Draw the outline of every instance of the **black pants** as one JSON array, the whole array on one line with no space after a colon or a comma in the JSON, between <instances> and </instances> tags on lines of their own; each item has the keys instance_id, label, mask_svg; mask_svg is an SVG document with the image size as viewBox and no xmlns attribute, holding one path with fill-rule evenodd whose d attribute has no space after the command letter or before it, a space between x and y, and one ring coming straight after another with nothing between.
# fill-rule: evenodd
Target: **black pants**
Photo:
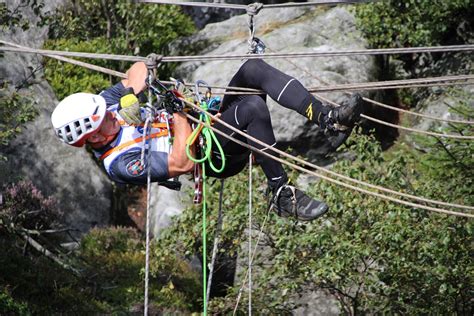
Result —
<instances>
[{"instance_id":1,"label":"black pants","mask_svg":"<svg viewBox=\"0 0 474 316\"><path fill-rule=\"evenodd\" d=\"M229 86L252 88L265 91L264 95L226 95L222 101L221 114L221 119L232 126L265 143L274 146L276 142L272 126L270 114L266 102L266 96L268 95L282 106L294 110L302 115L306 114L309 106L316 116L324 113L325 109L320 102L315 99L299 81L271 66L259 59L252 59L245 62L231 80ZM216 174L208 168L210 176L221 178L229 177L238 173L246 166L250 153L248 149L216 133L217 138L221 144L226 155L226 167L222 173ZM287 176L281 164L261 154L255 153L256 162L262 167L270 186L277 187L287 182ZM216 128L234 137L259 149L264 147L245 138L216 122ZM218 154L213 154L213 161L215 165L220 166ZM271 150L270 154L275 155Z\"/></svg>"}]
</instances>

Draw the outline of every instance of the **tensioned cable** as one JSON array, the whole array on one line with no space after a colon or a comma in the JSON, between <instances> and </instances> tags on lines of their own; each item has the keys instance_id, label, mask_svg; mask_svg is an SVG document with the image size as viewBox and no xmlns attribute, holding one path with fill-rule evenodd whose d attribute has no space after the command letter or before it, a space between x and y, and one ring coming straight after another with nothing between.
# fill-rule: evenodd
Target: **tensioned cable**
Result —
<instances>
[{"instance_id":1,"label":"tensioned cable","mask_svg":"<svg viewBox=\"0 0 474 316\"><path fill-rule=\"evenodd\" d=\"M220 235L222 227L223 215L222 209L223 199L224 183L225 179L223 177L220 182L221 184L219 194L219 202L218 215L215 234L213 247L210 267L209 270L208 282L207 283L206 302L209 302L210 296L210 292L212 285L212 280L214 272L215 262L217 257L218 245L220 241Z\"/></svg>"},{"instance_id":2,"label":"tensioned cable","mask_svg":"<svg viewBox=\"0 0 474 316\"><path fill-rule=\"evenodd\" d=\"M246 10L248 6L246 5L233 4L219 3L197 2L178 1L168 0L138 0L137 3L145 3L164 4L186 6L205 7L216 8L231 9L242 10ZM371 2L376 2L373 0L315 0L310 2L300 3L295 3L273 4L263 4L262 8L285 8L306 6L325 5L348 4L364 3Z\"/></svg>"},{"instance_id":3,"label":"tensioned cable","mask_svg":"<svg viewBox=\"0 0 474 316\"><path fill-rule=\"evenodd\" d=\"M442 137L456 139L466 140L470 140L474 139L474 136L459 135L449 134L444 134L433 132L421 130L416 129L394 124L381 120L368 116L364 114L361 114L360 116L374 122L387 126L412 132L424 134L437 137Z\"/></svg>"},{"instance_id":4,"label":"tensioned cable","mask_svg":"<svg viewBox=\"0 0 474 316\"><path fill-rule=\"evenodd\" d=\"M55 59L66 62L86 68L100 72L115 76L122 78L127 78L126 74L118 71L113 70L103 67L84 62L69 58L60 56L59 55L45 54L40 54L54 59ZM17 43L7 42L9 41L0 40L0 43L6 45L10 46L24 49L28 49L28 47L16 44Z\"/></svg>"},{"instance_id":5,"label":"tensioned cable","mask_svg":"<svg viewBox=\"0 0 474 316\"><path fill-rule=\"evenodd\" d=\"M357 90L377 90L394 89L409 88L430 87L439 86L462 85L474 85L474 81L468 81L474 79L474 74L472 78L467 78L460 74L460 78L452 79L444 77L432 77L429 83L413 83L391 84L393 83L382 84L385 82L371 82L352 84L347 84L331 85L309 88L307 90L312 93L318 92L322 93L338 91ZM224 93L216 92L223 95L232 94L261 94L265 93L261 90L247 88L243 88L228 86L229 87L217 86L208 86L213 89L236 91L234 92L230 92L228 91ZM174 84L170 81L160 81L167 84ZM459 121L466 123L474 123L474 121ZM383 83L376 86L372 85L376 83ZM440 119L436 117L428 117L432 119ZM393 107L394 110L400 110L399 108ZM244 90L242 89L250 89L255 91ZM185 84L188 86L192 86L192 84ZM419 79L411 79L415 81ZM419 112L414 115L420 114ZM456 82L461 81L463 82Z\"/></svg>"},{"instance_id":6,"label":"tensioned cable","mask_svg":"<svg viewBox=\"0 0 474 316\"><path fill-rule=\"evenodd\" d=\"M122 78L126 78L126 74L117 71L76 60L56 55L45 54L45 56L94 70ZM366 98L364 100L373 104L393 110L430 119L435 120L453 123L466 124L474 124L474 121L468 121L448 119L440 118L429 115L413 112L398 108L382 103ZM473 79L474 76L462 76L457 78L453 76L448 77L429 78L421 79L399 80L392 80L386 83L389 84L400 84L409 82L410 85L414 81L419 82L440 82L452 80L466 80ZM376 82L371 82L369 83L361 84L341 85L329 87L312 88L307 90L310 92L321 92L345 90L355 89L356 90L365 88L369 86L377 84ZM214 89L222 89L240 91L244 94L246 92L254 94L263 93L263 91L250 88L231 87L209 86ZM27 47L1 40L0 43L19 48L25 48ZM394 86L392 87L386 86L383 88L398 88L404 86ZM164 83L169 84L173 84L173 81L161 81ZM433 135L431 133L427 135L435 136L446 135L444 134L437 134ZM378 85L381 86L384 82L379 82ZM233 94L232 92L222 93L225 94Z\"/></svg>"},{"instance_id":7,"label":"tensioned cable","mask_svg":"<svg viewBox=\"0 0 474 316\"><path fill-rule=\"evenodd\" d=\"M474 135L470 136L463 135L445 134L427 131L406 127L399 125L394 124L381 120L372 117L365 114L361 114L360 116L371 121L387 126L412 132L417 133L433 136L464 140L470 140L474 139ZM339 106L338 104L318 94L314 94L316 98L323 101L334 105Z\"/></svg>"},{"instance_id":8,"label":"tensioned cable","mask_svg":"<svg viewBox=\"0 0 474 316\"><path fill-rule=\"evenodd\" d=\"M363 97L363 100L379 106L404 113L429 119L434 120L460 124L474 124L474 121L457 120L453 119L448 119L436 117L429 115L416 112L414 112L399 108L388 105L374 100ZM470 83L467 83L474 85L474 82ZM411 86L413 87L417 87L416 84L415 86Z\"/></svg>"},{"instance_id":9,"label":"tensioned cable","mask_svg":"<svg viewBox=\"0 0 474 316\"><path fill-rule=\"evenodd\" d=\"M294 169L313 175L325 180L361 193L378 197L382 199L412 207L431 211L448 215L453 215L457 216L474 218L474 214L465 213L452 211L444 209L436 208L415 203L402 200L375 192L369 191L340 181L302 167L290 162L270 154L264 150L273 148L270 145L266 144L263 150L257 148L232 137L210 125L202 122L187 113L186 115L191 121L196 122L209 128L226 138L240 145L253 151L266 156L274 160L287 165ZM221 124L226 123L210 114L208 114ZM244 133L246 138L255 142L255 139ZM191 105L193 104L183 100L187 104ZM202 112L202 109L197 110Z\"/></svg>"},{"instance_id":10,"label":"tensioned cable","mask_svg":"<svg viewBox=\"0 0 474 316\"><path fill-rule=\"evenodd\" d=\"M274 152L313 168L341 178L351 182L367 186L371 188L375 189L389 193L398 195L423 202L436 204L451 207L474 210L474 207L457 204L449 203L425 198L403 193L379 186L357 180L334 172L328 169L315 165L303 160L296 157L290 155L273 147L269 148L274 151ZM113 75L115 75L119 77L126 78L126 74L119 72L114 71L106 68L85 63L81 66ZM75 61L71 59L65 58L64 61L68 62ZM54 58L61 57L52 55L50 57ZM243 133L239 130L236 130L237 133ZM256 143L261 141L255 139ZM173 81L168 83L173 84ZM226 124L225 121L221 123ZM232 129L234 127L228 126Z\"/></svg>"},{"instance_id":11,"label":"tensioned cable","mask_svg":"<svg viewBox=\"0 0 474 316\"><path fill-rule=\"evenodd\" d=\"M144 166L146 166L147 172L147 186L146 215L146 240L145 261L144 294L144 316L148 316L149 286L150 246L150 233L151 211L150 212L151 196L151 149L147 141L146 135L151 132L150 128L152 120L152 113L149 109L146 114L146 118L143 132L144 134L142 145L140 163ZM151 83L156 77L156 72L148 69L148 79ZM148 91L148 103L151 107L152 103L152 93L150 89ZM145 162L145 151L147 151L146 155L148 155Z\"/></svg>"},{"instance_id":12,"label":"tensioned cable","mask_svg":"<svg viewBox=\"0 0 474 316\"><path fill-rule=\"evenodd\" d=\"M351 90L369 90L390 89L407 88L419 86L432 86L433 84L440 85L444 83L451 84L455 84L449 82L474 80L474 75L458 75L454 76L448 76L432 77L412 79L398 80L359 83L345 84L331 85L308 88L307 90L312 93L319 92L327 92ZM251 93L252 94L264 94L265 92L261 90L250 88L227 86L208 86L213 89L220 89ZM463 84L474 84L474 82L463 82ZM161 81L164 83L173 84L172 82ZM192 84L188 85L192 87ZM222 94L228 94L227 92Z\"/></svg>"},{"instance_id":13,"label":"tensioned cable","mask_svg":"<svg viewBox=\"0 0 474 316\"><path fill-rule=\"evenodd\" d=\"M450 46L416 47L408 48L363 49L359 50L346 50L336 51L314 52L284 53L271 53L250 55L242 54L220 55L205 55L183 56L163 56L160 62L177 62L200 61L227 60L256 59L265 59L295 57L303 58L310 57L325 57L346 56L369 55L409 54L416 53L466 51L474 51L474 45L452 45ZM0 51L6 51L28 53L33 53L45 55L55 55L67 57L75 57L97 59L102 59L135 62L145 62L148 58L140 56L109 54L104 54L81 52L77 52L50 50L27 48L29 49L22 48L1 46Z\"/></svg>"},{"instance_id":14,"label":"tensioned cable","mask_svg":"<svg viewBox=\"0 0 474 316\"><path fill-rule=\"evenodd\" d=\"M263 236L263 231L270 214L270 208L269 208L266 215L264 219L260 230L253 250L250 261L250 266L253 263L261 237ZM237 309L242 295L243 289L247 280L247 278L249 275L249 270L248 268L244 276L241 287L239 288L238 297L237 295L236 305L234 306L233 315L236 315Z\"/></svg>"},{"instance_id":15,"label":"tensioned cable","mask_svg":"<svg viewBox=\"0 0 474 316\"><path fill-rule=\"evenodd\" d=\"M198 110L207 114L214 120L238 134L264 147L262 150L270 150L277 154L278 154L307 166L345 180L374 189L397 195L403 197L423 202L447 206L450 207L474 210L474 206L468 206L429 199L400 192L379 186L368 183L346 176L337 173L328 169L321 167L289 154L265 143L237 129L231 125L207 112L200 109ZM195 105L185 100L182 100L191 107L196 108Z\"/></svg>"},{"instance_id":16,"label":"tensioned cable","mask_svg":"<svg viewBox=\"0 0 474 316\"><path fill-rule=\"evenodd\" d=\"M394 88L405 87L404 84L410 85L408 87L413 87L417 84L424 84L436 82L441 83L447 81L451 81L450 79L456 78L462 80L466 79L467 80L473 79L474 75L461 75L459 76L450 76L412 79L396 80L377 82L370 82L363 84L348 84L336 86L338 88L343 91L346 90L359 90L362 86L366 90L376 89L383 86L385 88ZM398 108L364 97L363 100L372 104L412 115L430 119L432 120L463 124L474 124L474 121L447 119L410 111ZM315 75L304 68L301 67L293 61L287 58L284 59L284 60L313 78L329 86L329 83L321 78L316 77ZM311 93L318 92L327 92L322 90L317 91L317 89L308 89ZM329 91L334 91L332 86ZM272 51L271 49L267 47L268 50ZM371 85L370 89L366 88Z\"/></svg>"},{"instance_id":17,"label":"tensioned cable","mask_svg":"<svg viewBox=\"0 0 474 316\"><path fill-rule=\"evenodd\" d=\"M400 125L394 124L381 120L372 117L365 114L361 114L360 116L367 119L378 123L387 126L408 131L427 135L439 137L443 137L455 139L461 139L465 140L474 139L474 136L470 136L439 133L406 127ZM340 105L326 98L319 94L314 94L316 98L325 102L333 105L338 107ZM367 101L378 105L382 103L373 101L367 98L363 99ZM284 59L295 66L300 70L300 67L287 59ZM324 82L324 80L317 78L316 79ZM414 113L415 112L406 111L410 113ZM313 74L310 74L313 78ZM463 122L469 122L468 120ZM435 118L438 120L440 118Z\"/></svg>"},{"instance_id":18,"label":"tensioned cable","mask_svg":"<svg viewBox=\"0 0 474 316\"><path fill-rule=\"evenodd\" d=\"M307 90L311 92L323 92L345 90L356 90L365 89L370 90L376 88L368 88L372 85L377 84L377 89L382 86L386 89L403 88L402 83L410 84L411 85L406 87L426 86L420 82L428 82L433 83L453 80L469 80L471 76L468 75L462 76L437 77L420 79L398 80L394 80L386 82L372 82L361 84L338 85L334 86L313 88ZM97 71L123 78L126 78L126 75L120 72L83 62L56 55L45 54L45 56L67 62ZM415 112L409 111L378 102L364 97L364 100L373 104L393 110L409 114L434 120L463 124L474 124L473 121L456 120L440 118ZM210 86L211 88L218 89L222 89L238 91L242 91L242 93L227 92L215 94L248 94L256 94L263 93L263 91L251 88L233 87ZM27 49L27 47L1 40L0 43L19 48ZM170 84L174 83L170 81L162 81L163 83ZM412 85L415 81L420 83L420 85ZM445 135L443 134L437 134L435 136ZM474 83L461 83L464 84L474 84ZM393 86L388 86L392 84L396 84ZM453 83L449 83L448 85L455 84ZM291 62L293 65L298 66ZM442 84L438 83L437 86Z\"/></svg>"},{"instance_id":19,"label":"tensioned cable","mask_svg":"<svg viewBox=\"0 0 474 316\"><path fill-rule=\"evenodd\" d=\"M252 155L250 152L249 157L249 170L248 193L248 214L249 212L248 223L249 227L248 228L248 298L248 315L252 315L252 257L252 200L252 184L253 180L252 173Z\"/></svg>"},{"instance_id":20,"label":"tensioned cable","mask_svg":"<svg viewBox=\"0 0 474 316\"><path fill-rule=\"evenodd\" d=\"M474 85L474 81L465 81L463 80L459 82L454 81L435 83L419 84L407 85L409 84L401 85L389 85L381 87L375 87L365 86L361 85L360 87L345 88L334 85L335 86L327 86L316 88L306 88L310 92L317 92L324 93L338 91L347 91L360 90L365 91L380 90L403 89L427 87L456 86ZM239 90L237 88L236 91L216 92L214 90L213 94L224 95L254 95L260 93L256 93L247 91L237 92ZM409 111L394 107L393 106L393 110L402 112L405 111L409 113L417 113L413 115L422 116L420 115L426 116L423 114ZM470 124L474 124L474 121L455 120L455 123ZM444 121L448 119L430 116L429 116L427 118ZM166 84L175 84L171 81L167 81L159 80ZM184 84L190 87L193 85L191 84ZM228 90L234 90L230 86ZM213 89L214 89L214 86L208 86ZM385 106L390 107L389 105L383 104ZM262 94L262 91L259 92Z\"/></svg>"}]
</instances>

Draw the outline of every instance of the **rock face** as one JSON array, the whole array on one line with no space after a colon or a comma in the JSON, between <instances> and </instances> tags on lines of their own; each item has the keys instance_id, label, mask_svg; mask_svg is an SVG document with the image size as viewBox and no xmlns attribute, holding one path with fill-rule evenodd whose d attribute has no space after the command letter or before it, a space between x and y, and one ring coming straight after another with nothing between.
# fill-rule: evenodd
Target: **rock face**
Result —
<instances>
[{"instance_id":1,"label":"rock face","mask_svg":"<svg viewBox=\"0 0 474 316\"><path fill-rule=\"evenodd\" d=\"M366 42L356 29L354 17L344 8L339 7L323 11L310 8L299 8L262 10L256 17L256 36L263 40L268 48L267 52L310 52L365 48ZM291 63L284 59L272 59L267 62L298 79L308 88L322 85L372 81L375 74L375 62L371 56L353 56L351 57L309 58L291 59ZM245 54L248 49L248 16L244 14L222 22L210 24L193 36L178 40L171 45L171 55L176 54L178 49L193 54L221 55L228 54ZM329 149L322 132L303 117L281 106L269 99L268 103L276 136L278 141L289 145L310 159L318 155L327 153ZM187 81L205 80L209 85L226 86L243 61L231 61L189 62L181 64L176 71L176 76L183 78ZM190 202L191 198L164 188L158 188L152 195L154 210L154 234L158 233L160 227L170 221L171 216L177 215L184 206L178 207L169 201ZM341 93L330 93L325 96L336 102L341 102L347 97Z\"/></svg>"},{"instance_id":2,"label":"rock face","mask_svg":"<svg viewBox=\"0 0 474 316\"><path fill-rule=\"evenodd\" d=\"M343 7L326 10L308 8L264 9L255 17L256 29L256 37L260 38L267 45L267 52L312 52L351 49L364 49L367 43L356 29L353 15ZM371 81L375 75L375 60L369 56L345 56L343 57L273 59L266 60L269 64L298 79L308 88L327 85ZM230 54L245 54L249 48L247 42L249 34L247 23L248 17L244 14L222 22L208 25L196 35L176 43L176 47L188 46L196 49L195 54L221 55ZM289 144L299 152L309 156L328 153L329 148L324 140L324 135L303 117L280 106L271 99L268 103L277 140L281 143ZM192 62L185 63L178 68L178 74L189 81L204 80L210 85L225 86L242 63L240 60L226 61ZM328 93L323 95L338 103L342 102L347 96L341 93Z\"/></svg>"},{"instance_id":3,"label":"rock face","mask_svg":"<svg viewBox=\"0 0 474 316\"><path fill-rule=\"evenodd\" d=\"M51 195L57 198L65 215L65 221L68 226L77 229L81 232L87 232L92 226L108 224L111 196L111 184L107 177L93 161L89 153L84 149L73 148L63 144L55 137L50 120L51 113L58 101L48 83L43 79L41 70L36 71L31 78L32 71L40 69L41 58L35 55L27 54L5 53L4 58L0 58L0 68L1 80L8 82L10 87L17 86L29 77L28 84L24 84L18 92L34 100L39 114L10 145L5 152L8 158L7 162L2 164L0 168L0 184L10 183L18 179L29 179L46 195ZM33 26L27 31L11 30L1 33L0 39L40 49L47 35L47 28L37 28ZM65 1L49 1L46 9L51 10ZM24 13L34 24L35 15L26 7ZM16 8L21 1L6 1L9 8Z\"/></svg>"},{"instance_id":4,"label":"rock face","mask_svg":"<svg viewBox=\"0 0 474 316\"><path fill-rule=\"evenodd\" d=\"M185 13L191 16L197 28L200 29L204 28L207 24L211 23L215 23L223 21L233 16L241 14L245 11L226 8L200 7L192 6L183 6L182 8ZM230 2L234 5L246 5L254 1L238 0L234 0ZM265 4L283 3L289 1L281 0L264 0L259 2ZM201 1L203 2L214 3L224 3L228 1L214 0Z\"/></svg>"},{"instance_id":5,"label":"rock face","mask_svg":"<svg viewBox=\"0 0 474 316\"><path fill-rule=\"evenodd\" d=\"M354 17L343 7L326 10L318 10L307 8L262 10L256 17L256 35L268 46L267 52L310 52L365 48L366 42L356 29ZM314 87L323 85L373 81L376 72L374 58L367 56L352 56L350 57L310 58L270 59L266 61L273 66L297 78L307 87ZM249 35L246 15L241 15L222 22L208 25L196 35L176 42L175 47L181 49L186 46L189 54L225 55L230 54L245 54L248 49L247 40ZM282 107L270 99L268 103L276 136L278 141L289 145L310 159L317 155L327 153L329 148L321 131L307 121L304 117ZM190 62L182 64L177 70L179 76L189 81L204 80L210 85L219 86L226 86L243 61L211 61L209 62ZM310 293L298 302L303 306L294 311L294 315L338 315L339 311L334 300L319 292ZM339 103L348 97L341 93L331 93L323 96ZM238 258L237 267L246 266L246 258ZM188 48L195 48L194 52Z\"/></svg>"}]
</instances>

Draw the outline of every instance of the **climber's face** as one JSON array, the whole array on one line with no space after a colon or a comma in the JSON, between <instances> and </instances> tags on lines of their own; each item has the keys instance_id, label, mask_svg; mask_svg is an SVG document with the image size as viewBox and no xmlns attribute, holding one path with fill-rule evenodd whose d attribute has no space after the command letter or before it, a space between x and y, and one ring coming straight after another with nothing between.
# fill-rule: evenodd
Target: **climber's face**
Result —
<instances>
[{"instance_id":1,"label":"climber's face","mask_svg":"<svg viewBox=\"0 0 474 316\"><path fill-rule=\"evenodd\" d=\"M120 125L114 114L108 111L107 111L104 119L100 127L96 132L92 134L87 138L86 142L91 145L92 148L99 148L103 147L112 141L120 130Z\"/></svg>"}]
</instances>

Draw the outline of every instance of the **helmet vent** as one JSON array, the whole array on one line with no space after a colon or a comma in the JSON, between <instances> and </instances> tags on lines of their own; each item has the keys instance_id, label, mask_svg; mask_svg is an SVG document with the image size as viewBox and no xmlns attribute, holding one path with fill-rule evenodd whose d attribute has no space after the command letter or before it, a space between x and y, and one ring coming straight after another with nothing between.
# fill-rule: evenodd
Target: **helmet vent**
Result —
<instances>
[{"instance_id":1,"label":"helmet vent","mask_svg":"<svg viewBox=\"0 0 474 316\"><path fill-rule=\"evenodd\" d=\"M66 137L68 142L69 142L73 141L73 137L71 132L71 128L70 125L66 125L65 128Z\"/></svg>"},{"instance_id":2,"label":"helmet vent","mask_svg":"<svg viewBox=\"0 0 474 316\"><path fill-rule=\"evenodd\" d=\"M91 129L92 127L92 125L89 118L85 118L84 120L84 124L87 130Z\"/></svg>"}]
</instances>

